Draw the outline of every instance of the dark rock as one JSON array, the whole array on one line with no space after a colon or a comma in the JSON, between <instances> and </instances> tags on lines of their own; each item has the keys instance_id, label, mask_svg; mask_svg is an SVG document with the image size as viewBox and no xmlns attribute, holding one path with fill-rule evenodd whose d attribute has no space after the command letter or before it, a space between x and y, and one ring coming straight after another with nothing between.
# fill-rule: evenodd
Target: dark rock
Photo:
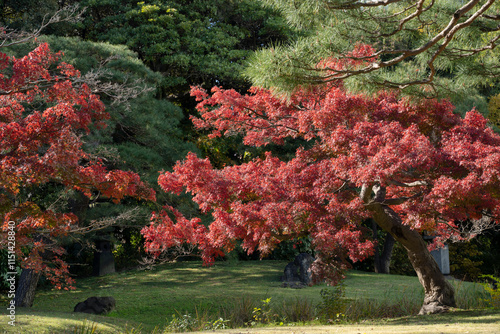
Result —
<instances>
[{"instance_id":1,"label":"dark rock","mask_svg":"<svg viewBox=\"0 0 500 334\"><path fill-rule=\"evenodd\" d=\"M78 303L74 308L74 312L86 313L93 314L106 314L115 308L116 302L113 297L91 297L82 302Z\"/></svg>"},{"instance_id":2,"label":"dark rock","mask_svg":"<svg viewBox=\"0 0 500 334\"><path fill-rule=\"evenodd\" d=\"M312 264L315 260L313 256L307 253L302 253L298 255L297 255L294 261L294 263L299 269L299 280L303 283L307 285L312 285L312 274L310 268Z\"/></svg>"},{"instance_id":3,"label":"dark rock","mask_svg":"<svg viewBox=\"0 0 500 334\"><path fill-rule=\"evenodd\" d=\"M300 280L298 273L298 267L296 266L294 262L289 262L285 268L283 278L282 276L282 281L285 282L299 282Z\"/></svg>"},{"instance_id":4,"label":"dark rock","mask_svg":"<svg viewBox=\"0 0 500 334\"><path fill-rule=\"evenodd\" d=\"M283 287L287 287L296 289L301 288L312 285L311 273L310 268L315 259L310 254L302 253L297 255L294 261L287 264L284 271L284 275L282 277Z\"/></svg>"}]
</instances>

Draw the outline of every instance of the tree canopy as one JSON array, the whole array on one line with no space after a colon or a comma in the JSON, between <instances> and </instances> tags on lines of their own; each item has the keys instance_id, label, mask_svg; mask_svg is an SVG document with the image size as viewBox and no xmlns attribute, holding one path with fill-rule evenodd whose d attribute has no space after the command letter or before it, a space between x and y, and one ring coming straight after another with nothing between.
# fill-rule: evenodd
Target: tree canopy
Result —
<instances>
[{"instance_id":1,"label":"tree canopy","mask_svg":"<svg viewBox=\"0 0 500 334\"><path fill-rule=\"evenodd\" d=\"M196 146L184 140L184 135L180 128L180 123L184 116L180 108L167 100L158 98L158 88L161 84L162 78L161 74L150 69L138 58L137 54L123 45L114 45L109 43L85 41L77 37L42 36L38 39L49 43L52 49L62 52L62 59L79 70L86 81L92 85L93 92L99 95L106 107L106 111L110 115L105 129L93 129L86 137L86 148L96 154L106 155L108 167L133 170L152 186L157 183L158 171L172 166L189 151L196 151Z\"/></svg>"}]
</instances>

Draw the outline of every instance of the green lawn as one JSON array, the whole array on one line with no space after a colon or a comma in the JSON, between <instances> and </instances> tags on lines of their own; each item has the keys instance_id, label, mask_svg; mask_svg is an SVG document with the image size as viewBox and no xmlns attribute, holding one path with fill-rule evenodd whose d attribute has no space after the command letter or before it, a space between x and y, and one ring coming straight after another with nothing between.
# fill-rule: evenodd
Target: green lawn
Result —
<instances>
[{"instance_id":1,"label":"green lawn","mask_svg":"<svg viewBox=\"0 0 500 334\"><path fill-rule=\"evenodd\" d=\"M280 277L286 263L277 261L256 261L254 262L217 262L213 267L202 267L200 262L183 262L163 265L149 271L131 271L100 277L85 278L77 280L76 291L64 291L44 290L38 291L33 308L27 310L17 309L18 328L32 329L34 333L59 333L64 328L70 328L82 323L82 319L88 318L107 326L100 331L111 332L117 328L123 332L125 326L136 328L140 325L144 332L149 332L155 328L165 328L173 314L179 314L216 311L222 306L244 300L258 301L270 297L273 303L292 303L298 300L305 300L315 305L321 301L320 291L327 286L322 285L300 289L281 288ZM418 307L423 298L422 289L416 277L388 275L351 271L345 281L345 298L352 299L382 301L391 304L399 304L410 301ZM97 317L72 313L73 306L91 296L114 296L118 307L107 316ZM468 304L470 299L477 299L474 292L483 288L470 283L458 283L457 287ZM5 322L0 324L0 330L9 329ZM3 295L1 302L5 306L7 301ZM48 323L52 323L53 329L48 329Z\"/></svg>"}]
</instances>

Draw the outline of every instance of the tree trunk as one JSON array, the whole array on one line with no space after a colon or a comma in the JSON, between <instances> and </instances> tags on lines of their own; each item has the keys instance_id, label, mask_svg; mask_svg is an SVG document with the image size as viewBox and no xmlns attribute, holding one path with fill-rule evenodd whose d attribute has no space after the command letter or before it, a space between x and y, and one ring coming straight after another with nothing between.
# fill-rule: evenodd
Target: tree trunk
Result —
<instances>
[{"instance_id":1,"label":"tree trunk","mask_svg":"<svg viewBox=\"0 0 500 334\"><path fill-rule=\"evenodd\" d=\"M393 248L395 243L394 237L388 232L385 238L383 247L382 252L379 252L378 246L375 252L374 269L376 273L390 274L390 266ZM378 239L377 230L377 224L375 220L371 219L374 239Z\"/></svg>"},{"instance_id":2,"label":"tree trunk","mask_svg":"<svg viewBox=\"0 0 500 334\"><path fill-rule=\"evenodd\" d=\"M15 298L15 307L31 307L33 303L36 289L41 273L35 271L31 269L23 269L16 289Z\"/></svg>"},{"instance_id":3,"label":"tree trunk","mask_svg":"<svg viewBox=\"0 0 500 334\"><path fill-rule=\"evenodd\" d=\"M382 198L373 198L366 194L366 188L362 193L362 198L366 204L366 208L373 214L373 218L382 229L389 233L407 250L409 259L424 289L425 295L423 305L419 314L440 313L448 311L452 307L456 307L453 288L441 272L438 265L428 250L425 242L420 234L408 226L403 224L401 219L398 214L387 205L382 204L385 196L384 191L381 191ZM376 192L375 197L381 197Z\"/></svg>"}]
</instances>

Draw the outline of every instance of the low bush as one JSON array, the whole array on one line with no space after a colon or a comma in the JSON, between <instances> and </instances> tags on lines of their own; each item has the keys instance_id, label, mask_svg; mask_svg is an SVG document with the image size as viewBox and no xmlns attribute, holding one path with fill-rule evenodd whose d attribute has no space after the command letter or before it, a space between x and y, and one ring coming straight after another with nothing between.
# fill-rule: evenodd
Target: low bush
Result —
<instances>
[{"instance_id":1,"label":"low bush","mask_svg":"<svg viewBox=\"0 0 500 334\"><path fill-rule=\"evenodd\" d=\"M276 307L276 313L280 315L281 322L286 323L293 322L291 323L296 323L300 322L304 323L315 319L317 315L316 307L314 305L312 301L306 298L301 298L297 297L292 300L284 300L281 304Z\"/></svg>"},{"instance_id":2,"label":"low bush","mask_svg":"<svg viewBox=\"0 0 500 334\"><path fill-rule=\"evenodd\" d=\"M489 294L489 298L483 300L491 307L496 308L500 308L500 278L496 277L492 275L482 275L480 278L486 281L485 282L481 284L485 291Z\"/></svg>"}]
</instances>

